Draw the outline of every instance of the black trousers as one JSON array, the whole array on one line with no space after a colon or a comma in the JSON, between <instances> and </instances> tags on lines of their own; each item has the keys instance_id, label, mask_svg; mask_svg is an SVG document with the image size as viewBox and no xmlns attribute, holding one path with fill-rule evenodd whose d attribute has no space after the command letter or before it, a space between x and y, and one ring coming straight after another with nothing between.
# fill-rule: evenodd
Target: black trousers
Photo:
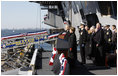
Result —
<instances>
[{"instance_id":1,"label":"black trousers","mask_svg":"<svg viewBox=\"0 0 118 76\"><path fill-rule=\"evenodd\" d=\"M104 51L107 53L108 53L112 52L112 48L110 43L105 43L104 47Z\"/></svg>"},{"instance_id":2,"label":"black trousers","mask_svg":"<svg viewBox=\"0 0 118 76\"><path fill-rule=\"evenodd\" d=\"M86 63L85 52L85 46L82 47L81 43L80 46L80 53L82 61L82 63L86 64L84 63Z\"/></svg>"},{"instance_id":3,"label":"black trousers","mask_svg":"<svg viewBox=\"0 0 118 76\"><path fill-rule=\"evenodd\" d=\"M103 46L98 46L97 48L96 46L95 53L96 51L95 56L95 64L99 66L100 64L100 66L104 66L105 64L105 52L103 48Z\"/></svg>"}]
</instances>

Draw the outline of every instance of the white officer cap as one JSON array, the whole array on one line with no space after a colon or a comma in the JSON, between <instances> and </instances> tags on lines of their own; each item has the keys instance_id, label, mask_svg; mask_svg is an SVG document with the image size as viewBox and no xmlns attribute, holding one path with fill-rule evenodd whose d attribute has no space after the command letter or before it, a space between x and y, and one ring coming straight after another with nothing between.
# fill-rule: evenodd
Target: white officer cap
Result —
<instances>
[{"instance_id":1,"label":"white officer cap","mask_svg":"<svg viewBox=\"0 0 118 76\"><path fill-rule=\"evenodd\" d=\"M80 23L84 25L85 25L85 24L82 20Z\"/></svg>"}]
</instances>

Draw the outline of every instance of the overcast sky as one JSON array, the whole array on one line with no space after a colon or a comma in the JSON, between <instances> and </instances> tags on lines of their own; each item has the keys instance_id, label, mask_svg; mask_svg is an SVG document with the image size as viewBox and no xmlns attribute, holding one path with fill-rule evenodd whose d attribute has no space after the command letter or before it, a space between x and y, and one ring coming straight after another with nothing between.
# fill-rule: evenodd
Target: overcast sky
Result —
<instances>
[{"instance_id":1,"label":"overcast sky","mask_svg":"<svg viewBox=\"0 0 118 76\"><path fill-rule=\"evenodd\" d=\"M36 3L25 1L2 1L1 4L1 28L4 29L14 29L12 28L17 29L26 29L31 28L35 29L36 28L40 28L40 5ZM41 21L43 21L44 15L47 14L47 10L42 10L41 13ZM50 26L46 25L44 25L43 22L41 27L44 28L50 28Z\"/></svg>"}]
</instances>

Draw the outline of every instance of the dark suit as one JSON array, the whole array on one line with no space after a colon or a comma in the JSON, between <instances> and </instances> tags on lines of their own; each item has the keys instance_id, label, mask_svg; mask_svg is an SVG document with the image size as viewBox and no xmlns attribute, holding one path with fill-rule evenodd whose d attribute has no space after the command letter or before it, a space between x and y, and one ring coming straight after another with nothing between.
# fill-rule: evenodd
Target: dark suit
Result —
<instances>
[{"instance_id":1,"label":"dark suit","mask_svg":"<svg viewBox=\"0 0 118 76\"><path fill-rule=\"evenodd\" d=\"M104 34L103 29L100 29L95 33L94 38L95 46L96 46L95 49L95 64L98 65L104 65L105 64L104 60L105 62L105 51L103 50L104 40ZM97 47L96 45L97 43L98 45Z\"/></svg>"},{"instance_id":2,"label":"dark suit","mask_svg":"<svg viewBox=\"0 0 118 76\"><path fill-rule=\"evenodd\" d=\"M106 30L104 32L104 38L105 42L104 49L108 54L111 50L111 46L112 38L112 33L110 29Z\"/></svg>"},{"instance_id":3,"label":"dark suit","mask_svg":"<svg viewBox=\"0 0 118 76\"><path fill-rule=\"evenodd\" d=\"M85 45L87 38L87 31L85 29L81 29L80 34L79 43L80 47L80 51L82 62L83 63L85 64L86 63L85 54Z\"/></svg>"},{"instance_id":4,"label":"dark suit","mask_svg":"<svg viewBox=\"0 0 118 76\"><path fill-rule=\"evenodd\" d=\"M70 32L69 31L65 31L66 33L65 37L64 35L64 40L68 41L70 34Z\"/></svg>"},{"instance_id":5,"label":"dark suit","mask_svg":"<svg viewBox=\"0 0 118 76\"><path fill-rule=\"evenodd\" d=\"M117 33L113 32L112 35L112 49L113 51L117 49Z\"/></svg>"}]
</instances>

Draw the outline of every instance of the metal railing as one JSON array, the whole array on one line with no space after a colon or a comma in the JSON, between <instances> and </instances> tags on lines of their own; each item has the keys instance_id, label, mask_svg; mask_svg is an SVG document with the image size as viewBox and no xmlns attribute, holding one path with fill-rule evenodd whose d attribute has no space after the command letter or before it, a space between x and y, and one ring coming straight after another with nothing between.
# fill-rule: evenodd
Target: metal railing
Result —
<instances>
[{"instance_id":1,"label":"metal railing","mask_svg":"<svg viewBox=\"0 0 118 76\"><path fill-rule=\"evenodd\" d=\"M32 69L28 70L28 73L26 74L31 75L33 75L35 68L35 63L38 50L39 49L35 49L35 50L32 57L29 67Z\"/></svg>"}]
</instances>

